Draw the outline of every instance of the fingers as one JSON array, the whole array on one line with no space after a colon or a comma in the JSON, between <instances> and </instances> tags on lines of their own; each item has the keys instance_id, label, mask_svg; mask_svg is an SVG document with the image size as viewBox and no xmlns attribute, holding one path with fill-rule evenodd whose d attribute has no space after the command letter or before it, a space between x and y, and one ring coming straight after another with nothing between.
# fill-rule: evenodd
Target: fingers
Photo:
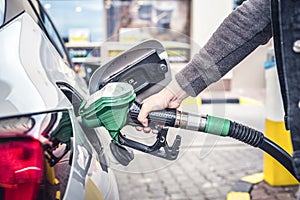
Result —
<instances>
[{"instance_id":1,"label":"fingers","mask_svg":"<svg viewBox=\"0 0 300 200\"><path fill-rule=\"evenodd\" d=\"M151 129L150 127L144 127L144 132L146 133L150 133Z\"/></svg>"},{"instance_id":2,"label":"fingers","mask_svg":"<svg viewBox=\"0 0 300 200\"><path fill-rule=\"evenodd\" d=\"M161 110L167 108L178 108L184 98L188 97L188 94L184 91L181 88L176 82L177 81L172 81L177 84L170 84L168 88L166 88L155 94L147 98L143 101L142 107L139 114L137 118L138 120L144 127L136 127L136 129L140 131L144 130L145 133L148 133L152 130L147 126L149 126L149 122L147 118L149 113L152 111L157 110ZM157 134L158 130L153 129L151 133Z\"/></svg>"},{"instance_id":3,"label":"fingers","mask_svg":"<svg viewBox=\"0 0 300 200\"><path fill-rule=\"evenodd\" d=\"M163 90L149 97L143 101L142 107L139 114L137 119L141 122L143 126L147 127L149 122L148 121L147 117L150 112L156 110L160 110L164 109L168 107L171 108L178 108L181 102L177 99L176 95L167 89L163 89Z\"/></svg>"},{"instance_id":4,"label":"fingers","mask_svg":"<svg viewBox=\"0 0 300 200\"><path fill-rule=\"evenodd\" d=\"M138 126L135 127L137 131L142 131L144 127Z\"/></svg>"},{"instance_id":5,"label":"fingers","mask_svg":"<svg viewBox=\"0 0 300 200\"><path fill-rule=\"evenodd\" d=\"M135 127L137 131L144 131L146 133L150 133L152 131L153 134L158 134L158 130L154 129L149 128L151 127L145 127L137 126Z\"/></svg>"},{"instance_id":6,"label":"fingers","mask_svg":"<svg viewBox=\"0 0 300 200\"><path fill-rule=\"evenodd\" d=\"M137 131L142 131L146 133L148 133L152 130L151 129L150 127L145 127L137 126L135 127Z\"/></svg>"},{"instance_id":7,"label":"fingers","mask_svg":"<svg viewBox=\"0 0 300 200\"><path fill-rule=\"evenodd\" d=\"M152 129L152 133L154 134L158 134L158 130L156 129Z\"/></svg>"},{"instance_id":8,"label":"fingers","mask_svg":"<svg viewBox=\"0 0 300 200\"><path fill-rule=\"evenodd\" d=\"M142 123L143 126L147 127L148 125L148 121L147 117L149 113L150 112L155 110L159 110L165 108L166 106L164 95L163 96L162 92L157 93L149 97L143 101L142 107L138 116L138 120Z\"/></svg>"},{"instance_id":9,"label":"fingers","mask_svg":"<svg viewBox=\"0 0 300 200\"><path fill-rule=\"evenodd\" d=\"M148 121L147 117L149 113L151 110L152 109L147 109L145 105L145 108L143 105L142 109L141 109L137 119L141 122L144 127L147 127L148 125Z\"/></svg>"},{"instance_id":10,"label":"fingers","mask_svg":"<svg viewBox=\"0 0 300 200\"><path fill-rule=\"evenodd\" d=\"M160 104L162 104L158 95L157 94L148 98L143 101L142 107L139 114L137 119L141 122L143 126L147 127L148 125L148 121L147 117L150 111L161 109L162 105Z\"/></svg>"}]
</instances>

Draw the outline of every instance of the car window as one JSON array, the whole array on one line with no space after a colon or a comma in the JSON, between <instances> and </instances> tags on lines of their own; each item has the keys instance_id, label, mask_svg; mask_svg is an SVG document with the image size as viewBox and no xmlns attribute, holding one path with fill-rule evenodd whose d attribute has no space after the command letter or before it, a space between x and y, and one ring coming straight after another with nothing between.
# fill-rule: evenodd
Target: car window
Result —
<instances>
[{"instance_id":1,"label":"car window","mask_svg":"<svg viewBox=\"0 0 300 200\"><path fill-rule=\"evenodd\" d=\"M39 3L38 2L38 7L42 21L43 24L45 28L47 33L50 38L61 55L65 60L67 57L65 49L63 45L63 44L62 40L55 27L52 21L45 10L44 10L43 6Z\"/></svg>"},{"instance_id":2,"label":"car window","mask_svg":"<svg viewBox=\"0 0 300 200\"><path fill-rule=\"evenodd\" d=\"M42 0L40 1L54 23L57 29L65 42L72 42L74 35L76 39L77 33L82 31L85 35L86 39L90 42L101 42L104 40L104 36L105 28L104 29L105 21L103 20L104 12L104 0L55 0Z\"/></svg>"},{"instance_id":3,"label":"car window","mask_svg":"<svg viewBox=\"0 0 300 200\"><path fill-rule=\"evenodd\" d=\"M72 64L70 59L68 55L62 40L55 27L52 21L49 17L47 13L42 6L39 1L33 0L31 0L27 1L31 4L31 8L35 9L33 11L38 19L37 20L39 24L44 31L47 36L52 43L63 59L67 62L70 67L72 67ZM26 10L27 12L31 10L27 8Z\"/></svg>"},{"instance_id":4,"label":"car window","mask_svg":"<svg viewBox=\"0 0 300 200\"><path fill-rule=\"evenodd\" d=\"M59 49L57 49L64 58L66 58L66 54L65 53L64 48L59 35L57 34L55 29L50 19L46 13L44 11L43 16L43 22L46 29L48 33L57 47Z\"/></svg>"},{"instance_id":5,"label":"car window","mask_svg":"<svg viewBox=\"0 0 300 200\"><path fill-rule=\"evenodd\" d=\"M55 43L55 46L65 61L69 64L68 66L72 68L73 68L73 66L71 60L65 47L62 39L52 21L47 13L44 9L41 4L39 4L42 14L43 22L47 32L53 43Z\"/></svg>"},{"instance_id":6,"label":"car window","mask_svg":"<svg viewBox=\"0 0 300 200\"><path fill-rule=\"evenodd\" d=\"M0 0L0 26L4 23L5 9L5 0Z\"/></svg>"}]
</instances>

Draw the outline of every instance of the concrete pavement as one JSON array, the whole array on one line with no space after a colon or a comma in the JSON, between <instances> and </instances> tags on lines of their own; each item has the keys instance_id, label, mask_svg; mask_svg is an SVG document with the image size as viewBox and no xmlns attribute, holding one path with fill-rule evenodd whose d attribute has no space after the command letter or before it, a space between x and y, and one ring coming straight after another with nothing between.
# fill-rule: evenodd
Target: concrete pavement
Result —
<instances>
[{"instance_id":1,"label":"concrete pavement","mask_svg":"<svg viewBox=\"0 0 300 200\"><path fill-rule=\"evenodd\" d=\"M169 199L220 200L224 200L232 185L242 177L251 174L262 171L262 153L260 150L249 147L243 144L238 144L231 146L216 146L206 157L202 158L200 157L198 148L191 148L187 151L175 162L173 164L162 169L146 173L129 173L116 171L117 182L118 182L121 200L158 199ZM143 165L149 165L145 161Z\"/></svg>"}]
</instances>

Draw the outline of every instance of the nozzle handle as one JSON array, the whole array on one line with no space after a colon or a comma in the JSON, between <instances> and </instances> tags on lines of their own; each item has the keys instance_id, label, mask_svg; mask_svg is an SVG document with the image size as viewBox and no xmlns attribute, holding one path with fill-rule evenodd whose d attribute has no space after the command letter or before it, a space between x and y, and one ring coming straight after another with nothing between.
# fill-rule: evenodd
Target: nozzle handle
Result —
<instances>
[{"instance_id":1,"label":"nozzle handle","mask_svg":"<svg viewBox=\"0 0 300 200\"><path fill-rule=\"evenodd\" d=\"M119 144L124 145L131 148L147 153L151 154L155 156L170 160L174 160L178 157L180 144L181 144L181 137L177 135L172 146L169 146L167 142L167 138L168 128L162 128L157 135L157 137L156 141L153 145L149 146L130 139L125 137L120 133L121 134L118 134L119 139L118 137ZM160 149L163 148L163 150Z\"/></svg>"},{"instance_id":2,"label":"nozzle handle","mask_svg":"<svg viewBox=\"0 0 300 200\"><path fill-rule=\"evenodd\" d=\"M174 127L175 126L176 118L176 109L168 109L170 108L162 110L150 112L147 118L148 118L149 122L149 127L154 128L158 125L170 127ZM134 126L143 126L138 120L137 118L141 109L142 105L137 103L138 102L133 102L133 103L128 112L128 115L127 124Z\"/></svg>"}]
</instances>

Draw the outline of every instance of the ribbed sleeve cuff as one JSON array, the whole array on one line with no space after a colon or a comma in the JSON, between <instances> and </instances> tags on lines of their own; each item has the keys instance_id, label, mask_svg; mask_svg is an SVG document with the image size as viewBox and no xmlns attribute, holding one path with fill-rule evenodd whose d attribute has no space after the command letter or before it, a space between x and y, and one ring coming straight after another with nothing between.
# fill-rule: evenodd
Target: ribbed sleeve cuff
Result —
<instances>
[{"instance_id":1,"label":"ribbed sleeve cuff","mask_svg":"<svg viewBox=\"0 0 300 200\"><path fill-rule=\"evenodd\" d=\"M166 88L174 94L175 94L176 97L181 101L189 96L189 94L181 88L181 87L174 78L168 85Z\"/></svg>"},{"instance_id":2,"label":"ribbed sleeve cuff","mask_svg":"<svg viewBox=\"0 0 300 200\"><path fill-rule=\"evenodd\" d=\"M202 91L206 88L208 84L205 81L199 73L199 70L196 69L192 66L188 64L185 68L175 75L175 78L180 87L187 93L191 96L194 97L195 97Z\"/></svg>"}]
</instances>

